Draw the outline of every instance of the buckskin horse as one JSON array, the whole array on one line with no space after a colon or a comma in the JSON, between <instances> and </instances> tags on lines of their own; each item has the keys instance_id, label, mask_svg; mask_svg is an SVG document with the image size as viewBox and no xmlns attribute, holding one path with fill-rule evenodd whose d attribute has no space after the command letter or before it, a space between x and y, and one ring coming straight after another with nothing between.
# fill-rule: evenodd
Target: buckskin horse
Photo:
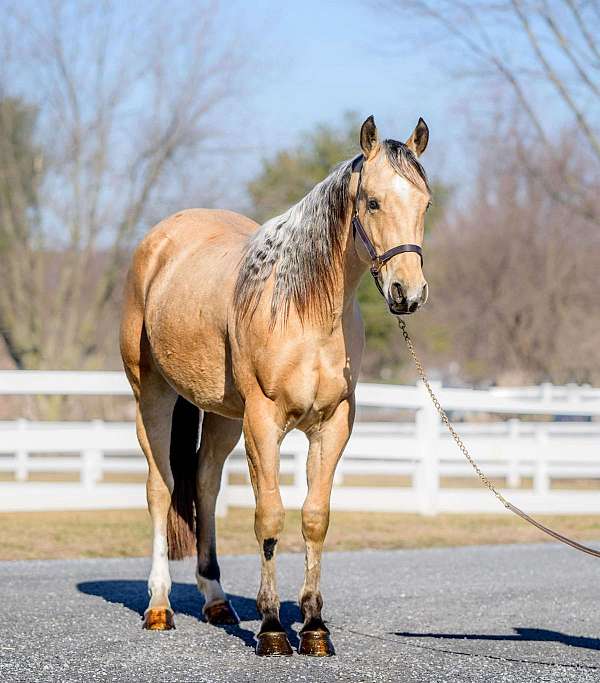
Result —
<instances>
[{"instance_id":1,"label":"buckskin horse","mask_svg":"<svg viewBox=\"0 0 600 683\"><path fill-rule=\"evenodd\" d=\"M126 283L120 340L123 363L137 403L136 432L148 462L147 499L153 527L153 557L148 584L150 597L143 627L154 630L173 629L174 618L169 599L171 585L168 560L197 554L196 582L205 599L203 614L211 624L235 624L239 620L221 585L215 538L215 507L224 462L243 432L250 475L256 501L254 527L262 563L257 605L262 621L255 650L260 656L293 654L280 620L275 568L277 545L285 519L279 487L279 448L285 434L296 427L308 437L307 477L308 491L302 510L302 530L306 548L304 583L298 596L302 617L299 653L330 656L335 651L322 616L320 585L321 556L330 516L330 497L335 469L352 429L355 410L354 394L364 343L364 332L356 297L358 283L368 266L393 315L413 314L427 299L427 286L422 269L424 218L431 199L426 175L418 159L428 145L428 127L421 118L406 143L379 139L373 116L359 130L362 155L339 165L291 209L259 226L247 217L225 210L190 209L176 214L159 223L140 243L133 256Z\"/></svg>"}]
</instances>

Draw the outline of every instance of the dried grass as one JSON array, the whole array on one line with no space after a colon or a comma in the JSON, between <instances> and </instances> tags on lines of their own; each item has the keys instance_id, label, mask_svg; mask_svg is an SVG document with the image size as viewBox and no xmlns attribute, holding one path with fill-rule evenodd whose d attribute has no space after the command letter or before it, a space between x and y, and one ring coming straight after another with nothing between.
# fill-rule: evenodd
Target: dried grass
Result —
<instances>
[{"instance_id":1,"label":"dried grass","mask_svg":"<svg viewBox=\"0 0 600 683\"><path fill-rule=\"evenodd\" d=\"M151 546L149 515L145 510L113 510L109 511L0 513L0 560L91 557L132 557L149 555ZM444 515L425 517L414 514L333 512L325 550L336 550L413 548L533 542L541 542L549 539L519 519L504 515ZM226 518L218 521L218 544L220 554L255 553L257 549L253 531L253 510L231 508ZM600 516L541 516L541 520L566 534L582 540L600 539ZM303 551L299 511L288 511L285 529L279 545L280 551Z\"/></svg>"}]
</instances>

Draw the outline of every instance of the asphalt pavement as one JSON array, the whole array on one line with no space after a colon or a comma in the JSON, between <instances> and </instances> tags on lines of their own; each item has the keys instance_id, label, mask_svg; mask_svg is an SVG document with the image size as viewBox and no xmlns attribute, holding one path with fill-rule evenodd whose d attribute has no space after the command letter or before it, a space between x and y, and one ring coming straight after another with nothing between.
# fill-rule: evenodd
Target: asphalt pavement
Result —
<instances>
[{"instance_id":1,"label":"asphalt pavement","mask_svg":"<svg viewBox=\"0 0 600 683\"><path fill-rule=\"evenodd\" d=\"M405 681L409 683L487 681L525 683L529 681L600 681L600 561L553 544L396 551L368 551L326 554L323 565L324 612L338 655L325 660L295 655L290 658L256 658L253 636L259 626L254 601L258 583L258 558L253 556L224 557L221 562L223 582L242 620L240 627L214 628L201 619L202 600L196 590L192 560L172 563L172 604L176 613L176 630L168 632L149 632L141 630L141 615L146 605L147 559L102 559L0 562L0 594L4 626L0 641L0 679L8 681L185 681L211 682L344 681L353 682ZM300 555L279 555L278 568L283 620L295 648L300 616L295 601L302 580L303 560Z\"/></svg>"}]
</instances>

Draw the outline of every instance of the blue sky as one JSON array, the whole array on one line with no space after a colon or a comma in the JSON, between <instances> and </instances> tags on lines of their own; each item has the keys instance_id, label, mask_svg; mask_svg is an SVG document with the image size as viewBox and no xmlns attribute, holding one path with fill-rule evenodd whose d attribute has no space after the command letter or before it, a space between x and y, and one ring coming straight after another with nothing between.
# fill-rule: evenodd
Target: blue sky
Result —
<instances>
[{"instance_id":1,"label":"blue sky","mask_svg":"<svg viewBox=\"0 0 600 683\"><path fill-rule=\"evenodd\" d=\"M399 45L394 46L390 38L393 31L385 26L383 14L359 3L315 2L290 3L280 10L269 0L261 0L256 11L266 16L273 11L272 34L264 43L257 45L257 58L274 61L271 79L264 83L254 104L260 108L279 144L284 144L291 135L319 120L338 121L345 110L352 109L365 117L372 113L387 124L408 130L420 115L429 118L434 126L441 111L446 108L448 91L444 86L442 75L428 65L429 58L424 53L411 55Z\"/></svg>"},{"instance_id":2,"label":"blue sky","mask_svg":"<svg viewBox=\"0 0 600 683\"><path fill-rule=\"evenodd\" d=\"M246 181L259 171L262 158L297 143L302 133L319 123L340 124L346 111L355 111L362 119L373 113L382 136L405 140L410 134L421 115L430 126L430 145L423 161L431 177L454 177L455 169L448 168L446 162L464 126L454 111L467 96L469 84L461 79L448 79L447 56L440 45L430 46L425 41L421 50L410 49L420 41L420 25L397 27L398 21L375 7L375 3L356 1L344 2L331 0L278 3L273 0L257 0L251 4L237 0L230 11L234 21L249 27L243 41L249 60L257 66L248 91L244 96L240 143L249 148L242 156L234 180L242 193Z\"/></svg>"},{"instance_id":3,"label":"blue sky","mask_svg":"<svg viewBox=\"0 0 600 683\"><path fill-rule=\"evenodd\" d=\"M427 49L411 54L401 41L405 30L395 31L387 16L365 3L321 1L292 2L282 5L271 0L260 0L253 4L252 23L259 27L263 21L266 28L261 40L255 41L251 58L266 66L250 99L250 112L257 117L255 134L259 136L262 149L269 153L298 139L301 132L320 122L339 123L345 111L355 111L363 118L373 113L384 135L404 139L410 134L420 115L430 124L432 148L443 139L442 131L448 132L446 119L463 84L449 83L433 51Z\"/></svg>"},{"instance_id":4,"label":"blue sky","mask_svg":"<svg viewBox=\"0 0 600 683\"><path fill-rule=\"evenodd\" d=\"M363 118L373 113L383 135L403 140L410 134L420 115L430 126L430 146L423 160L430 175L452 182L468 180L472 168L467 141L474 130L468 127L494 120L498 109L498 82L494 79L469 79L461 70L474 68L472 59L449 41L443 41L417 18L406 21L379 8L374 0L309 0L280 3L273 0L256 0L251 3L235 0L232 13L248 27L247 47L249 58L258 64L258 77L247 102L245 133L259 143L260 153L250 152L244 162L245 173L250 175L258 168L260 157L297 142L302 132L319 122L339 123L345 111L355 111ZM555 93L532 75L523 84L550 129L565 121L565 112ZM529 50L521 33L511 29L510 22L497 25L492 17L489 27L495 36L507 62L527 66Z\"/></svg>"}]
</instances>

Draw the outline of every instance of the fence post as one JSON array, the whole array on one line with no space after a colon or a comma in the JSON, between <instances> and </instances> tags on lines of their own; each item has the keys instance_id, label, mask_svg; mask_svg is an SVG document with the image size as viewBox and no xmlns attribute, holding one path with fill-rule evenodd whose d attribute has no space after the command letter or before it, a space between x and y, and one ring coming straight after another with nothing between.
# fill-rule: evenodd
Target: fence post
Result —
<instances>
[{"instance_id":1,"label":"fence post","mask_svg":"<svg viewBox=\"0 0 600 683\"><path fill-rule=\"evenodd\" d=\"M581 402L582 397L582 393L580 387L575 383L570 383L566 385L567 394L566 398L569 403L573 404Z\"/></svg>"},{"instance_id":2,"label":"fence post","mask_svg":"<svg viewBox=\"0 0 600 683\"><path fill-rule=\"evenodd\" d=\"M546 496L550 490L550 479L548 469L548 432L545 424L540 424L536 426L536 456L533 487L535 494L539 496Z\"/></svg>"},{"instance_id":3,"label":"fence post","mask_svg":"<svg viewBox=\"0 0 600 683\"><path fill-rule=\"evenodd\" d=\"M82 454L81 482L86 489L93 489L101 478L102 474L102 466L103 452L97 448L91 447L85 449ZM104 424L102 420L92 420L91 429L90 442L93 444L97 442L98 433L102 431Z\"/></svg>"},{"instance_id":4,"label":"fence post","mask_svg":"<svg viewBox=\"0 0 600 683\"><path fill-rule=\"evenodd\" d=\"M416 426L416 434L418 445L419 463L416 471L415 482L419 512L424 515L432 516L437 514L437 501L439 486L439 465L438 454L440 423L439 417L424 386L420 382L419 387L421 395L421 406L416 412L415 422ZM436 392L442 384L438 382L430 382Z\"/></svg>"},{"instance_id":5,"label":"fence post","mask_svg":"<svg viewBox=\"0 0 600 683\"><path fill-rule=\"evenodd\" d=\"M545 382L540 385L541 397L542 402L551 402L553 398L554 394L554 388L553 384L549 382Z\"/></svg>"},{"instance_id":6,"label":"fence post","mask_svg":"<svg viewBox=\"0 0 600 683\"><path fill-rule=\"evenodd\" d=\"M508 488L519 488L521 484L521 480L519 464L519 454L518 443L520 431L520 420L516 418L511 418L508 422L509 449L508 468L506 482Z\"/></svg>"},{"instance_id":7,"label":"fence post","mask_svg":"<svg viewBox=\"0 0 600 683\"><path fill-rule=\"evenodd\" d=\"M25 448L20 447L15 454L15 477L16 481L26 481L28 478L28 474L29 454ZM21 418L16 421L16 427L19 434L19 445L25 440L25 434L28 427L28 423L26 419Z\"/></svg>"}]
</instances>

